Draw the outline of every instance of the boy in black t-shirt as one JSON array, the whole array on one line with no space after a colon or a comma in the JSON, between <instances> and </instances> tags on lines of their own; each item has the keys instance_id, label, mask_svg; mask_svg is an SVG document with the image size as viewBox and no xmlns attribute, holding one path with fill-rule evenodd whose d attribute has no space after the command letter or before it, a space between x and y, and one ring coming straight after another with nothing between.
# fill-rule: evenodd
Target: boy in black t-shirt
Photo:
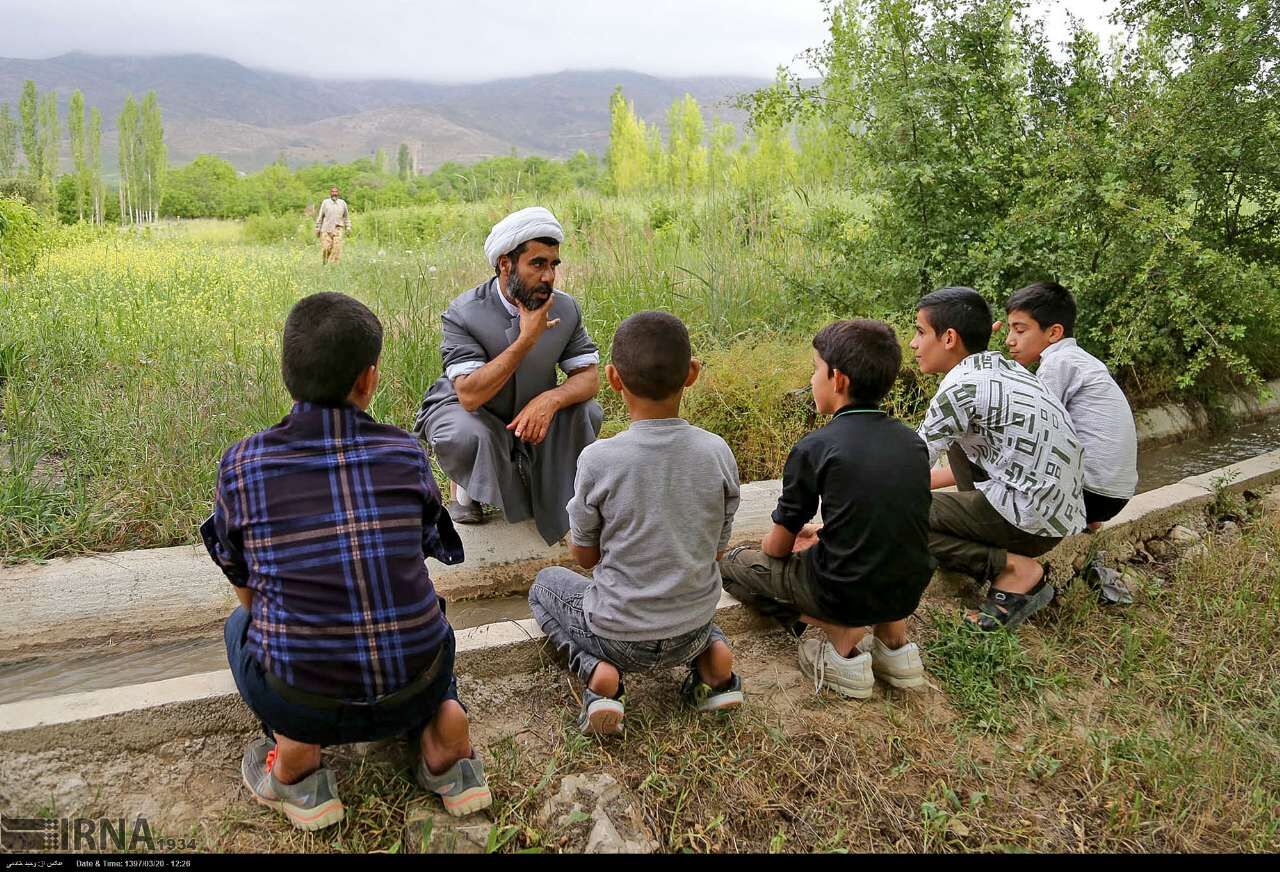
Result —
<instances>
[{"instance_id":1,"label":"boy in black t-shirt","mask_svg":"<svg viewBox=\"0 0 1280 872\"><path fill-rule=\"evenodd\" d=\"M936 565L928 553L930 476L926 446L913 431L877 407L893 385L901 365L901 348L891 327L876 320L847 320L829 324L815 336L811 384L818 413L833 415L831 422L801 439L790 453L784 469L782 494L772 517L775 524L758 549L746 546L731 550L720 563L724 589L740 601L803 632L803 623L822 628L827 640L802 640L799 650L800 665L819 691L824 685L846 697L869 698L876 674L895 687L916 687L926 682L917 645L908 641L906 620L915 610ZM809 524L821 505L823 525Z\"/></svg>"}]
</instances>

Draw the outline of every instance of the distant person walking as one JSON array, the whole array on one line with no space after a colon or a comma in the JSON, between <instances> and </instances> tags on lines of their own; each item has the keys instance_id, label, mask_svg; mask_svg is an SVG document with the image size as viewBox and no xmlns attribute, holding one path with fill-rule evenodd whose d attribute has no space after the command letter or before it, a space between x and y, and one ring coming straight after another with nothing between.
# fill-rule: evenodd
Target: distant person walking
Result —
<instances>
[{"instance_id":1,"label":"distant person walking","mask_svg":"<svg viewBox=\"0 0 1280 872\"><path fill-rule=\"evenodd\" d=\"M322 249L322 263L339 262L341 256L343 234L351 229L349 210L346 202L339 197L339 189L335 186L330 188L330 197L321 203L316 220L316 235L321 239Z\"/></svg>"}]
</instances>

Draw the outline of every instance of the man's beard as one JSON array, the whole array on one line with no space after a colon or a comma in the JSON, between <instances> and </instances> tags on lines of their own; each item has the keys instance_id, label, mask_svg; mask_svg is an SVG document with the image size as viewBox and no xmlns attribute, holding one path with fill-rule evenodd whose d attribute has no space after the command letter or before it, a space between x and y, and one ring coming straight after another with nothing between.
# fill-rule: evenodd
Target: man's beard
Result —
<instances>
[{"instance_id":1,"label":"man's beard","mask_svg":"<svg viewBox=\"0 0 1280 872\"><path fill-rule=\"evenodd\" d=\"M526 287L522 282L518 273L513 271L509 276L507 289L510 296L522 307L531 311L540 308L546 301L553 291L551 285L540 283L532 287Z\"/></svg>"}]
</instances>

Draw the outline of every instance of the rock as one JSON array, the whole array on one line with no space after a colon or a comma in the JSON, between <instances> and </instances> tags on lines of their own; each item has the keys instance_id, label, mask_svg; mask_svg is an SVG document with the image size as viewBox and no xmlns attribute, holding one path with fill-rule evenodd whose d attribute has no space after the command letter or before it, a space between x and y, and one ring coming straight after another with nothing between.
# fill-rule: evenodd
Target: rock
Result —
<instances>
[{"instance_id":1,"label":"rock","mask_svg":"<svg viewBox=\"0 0 1280 872\"><path fill-rule=\"evenodd\" d=\"M1227 539L1236 539L1241 533L1239 525L1233 521L1226 521L1221 526L1221 535Z\"/></svg>"},{"instance_id":2,"label":"rock","mask_svg":"<svg viewBox=\"0 0 1280 872\"><path fill-rule=\"evenodd\" d=\"M1112 545L1110 549L1113 558L1119 563L1125 563L1133 559L1137 551L1137 547L1131 542L1126 540Z\"/></svg>"},{"instance_id":3,"label":"rock","mask_svg":"<svg viewBox=\"0 0 1280 872\"><path fill-rule=\"evenodd\" d=\"M422 803L409 808L406 814L404 842L406 853L417 854L427 853L438 854L481 854L486 853L490 831L493 825L483 813L460 817L454 817L431 803Z\"/></svg>"},{"instance_id":4,"label":"rock","mask_svg":"<svg viewBox=\"0 0 1280 872\"><path fill-rule=\"evenodd\" d=\"M1174 547L1171 542L1163 539L1152 539L1145 543L1145 550L1152 558L1154 562L1166 560L1173 556L1175 551Z\"/></svg>"},{"instance_id":5,"label":"rock","mask_svg":"<svg viewBox=\"0 0 1280 872\"><path fill-rule=\"evenodd\" d=\"M1208 547L1202 542L1193 545L1184 552L1183 557L1189 559L1198 558L1208 553Z\"/></svg>"},{"instance_id":6,"label":"rock","mask_svg":"<svg viewBox=\"0 0 1280 872\"><path fill-rule=\"evenodd\" d=\"M1199 533L1192 529L1183 525L1179 525L1172 528L1167 535L1167 539L1176 545L1183 546L1190 545L1201 541L1202 537Z\"/></svg>"},{"instance_id":7,"label":"rock","mask_svg":"<svg viewBox=\"0 0 1280 872\"><path fill-rule=\"evenodd\" d=\"M649 832L634 800L617 780L610 775L601 773L592 775L570 775L562 779L556 793L546 800L535 818L537 825L551 834L563 834L562 850L569 852L594 853L652 853L659 847Z\"/></svg>"}]
</instances>

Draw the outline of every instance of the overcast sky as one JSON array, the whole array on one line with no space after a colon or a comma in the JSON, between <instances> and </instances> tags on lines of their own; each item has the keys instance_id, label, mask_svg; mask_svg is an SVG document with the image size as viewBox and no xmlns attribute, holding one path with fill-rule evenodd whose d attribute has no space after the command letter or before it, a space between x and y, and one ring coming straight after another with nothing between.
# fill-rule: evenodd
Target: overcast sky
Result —
<instances>
[{"instance_id":1,"label":"overcast sky","mask_svg":"<svg viewBox=\"0 0 1280 872\"><path fill-rule=\"evenodd\" d=\"M75 50L104 54L168 54L194 52L218 55L252 66L329 78L395 77L439 81L476 81L574 69L626 68L666 76L736 74L770 77L778 64L791 64L799 52L822 43L827 32L821 0L387 0L217 0L205 3L189 0L0 0L0 57L44 58ZM1042 0L1052 35L1062 35L1068 8L1100 30L1109 31L1104 20L1115 0Z\"/></svg>"}]
</instances>

